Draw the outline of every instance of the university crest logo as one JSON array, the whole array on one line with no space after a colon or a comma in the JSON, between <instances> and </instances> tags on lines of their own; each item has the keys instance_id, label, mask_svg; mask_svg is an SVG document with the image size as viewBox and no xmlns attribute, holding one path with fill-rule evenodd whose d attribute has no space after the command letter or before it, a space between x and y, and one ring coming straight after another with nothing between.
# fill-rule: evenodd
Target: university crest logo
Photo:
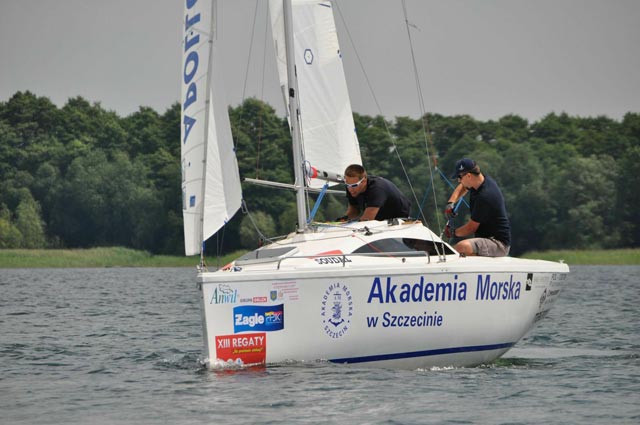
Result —
<instances>
[{"instance_id":1,"label":"university crest logo","mask_svg":"<svg viewBox=\"0 0 640 425\"><path fill-rule=\"evenodd\" d=\"M321 303L321 315L323 330L329 337L337 339L345 335L351 326L351 321L353 314L353 306L354 308L352 293L346 284L338 282L336 283L331 283L325 291Z\"/></svg>"}]
</instances>

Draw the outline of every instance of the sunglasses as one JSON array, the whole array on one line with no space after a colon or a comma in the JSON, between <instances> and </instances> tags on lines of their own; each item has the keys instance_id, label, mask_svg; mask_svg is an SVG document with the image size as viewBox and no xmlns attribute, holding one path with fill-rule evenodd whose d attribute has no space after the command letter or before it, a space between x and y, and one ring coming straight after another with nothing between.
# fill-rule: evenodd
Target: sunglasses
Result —
<instances>
[{"instance_id":1,"label":"sunglasses","mask_svg":"<svg viewBox=\"0 0 640 425\"><path fill-rule=\"evenodd\" d=\"M345 183L345 186L348 188L355 188L359 186L365 178L366 177L362 177L358 182L350 184Z\"/></svg>"}]
</instances>

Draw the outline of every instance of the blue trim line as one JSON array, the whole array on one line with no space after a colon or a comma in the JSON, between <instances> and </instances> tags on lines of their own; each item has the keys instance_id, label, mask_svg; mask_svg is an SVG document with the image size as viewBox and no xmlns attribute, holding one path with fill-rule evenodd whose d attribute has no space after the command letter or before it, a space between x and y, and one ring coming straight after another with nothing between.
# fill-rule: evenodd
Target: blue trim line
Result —
<instances>
[{"instance_id":1,"label":"blue trim line","mask_svg":"<svg viewBox=\"0 0 640 425\"><path fill-rule=\"evenodd\" d=\"M330 362L337 363L358 363L378 361L403 359L406 358L422 357L456 353L482 351L486 351L513 347L517 342L509 342L507 343L474 346L456 347L430 350L411 352L385 354L359 357L342 358L334 359L330 359Z\"/></svg>"}]
</instances>

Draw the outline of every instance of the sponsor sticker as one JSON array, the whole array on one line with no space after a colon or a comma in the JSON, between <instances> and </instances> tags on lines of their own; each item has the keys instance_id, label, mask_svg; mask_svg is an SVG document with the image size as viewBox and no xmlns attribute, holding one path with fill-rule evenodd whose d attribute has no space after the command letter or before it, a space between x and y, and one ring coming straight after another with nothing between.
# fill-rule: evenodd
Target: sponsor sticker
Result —
<instances>
[{"instance_id":1,"label":"sponsor sticker","mask_svg":"<svg viewBox=\"0 0 640 425\"><path fill-rule=\"evenodd\" d=\"M250 331L263 331L267 332L276 331L284 329L284 304L273 306L258 306L252 305L238 306L233 308L234 333Z\"/></svg>"},{"instance_id":2,"label":"sponsor sticker","mask_svg":"<svg viewBox=\"0 0 640 425\"><path fill-rule=\"evenodd\" d=\"M269 299L265 296L255 296L251 297L248 297L240 298L239 302L245 304L249 304L254 303L252 304L262 303L266 303Z\"/></svg>"},{"instance_id":3,"label":"sponsor sticker","mask_svg":"<svg viewBox=\"0 0 640 425\"><path fill-rule=\"evenodd\" d=\"M351 326L351 321L353 314L353 300L351 291L346 284L338 282L329 285L322 298L321 305L321 314L323 329L328 336L335 339L342 337L348 330Z\"/></svg>"},{"instance_id":4,"label":"sponsor sticker","mask_svg":"<svg viewBox=\"0 0 640 425\"><path fill-rule=\"evenodd\" d=\"M238 290L234 289L230 286L225 284L218 284L214 289L211 296L209 303L212 304L234 304L238 302Z\"/></svg>"},{"instance_id":5,"label":"sponsor sticker","mask_svg":"<svg viewBox=\"0 0 640 425\"><path fill-rule=\"evenodd\" d=\"M540 298L539 303L539 309L543 309L542 308L544 304L547 299L547 289L545 288Z\"/></svg>"},{"instance_id":6,"label":"sponsor sticker","mask_svg":"<svg viewBox=\"0 0 640 425\"><path fill-rule=\"evenodd\" d=\"M565 282L568 276L567 274L559 273L553 273L550 277L550 286L556 288L561 288Z\"/></svg>"},{"instance_id":7,"label":"sponsor sticker","mask_svg":"<svg viewBox=\"0 0 640 425\"><path fill-rule=\"evenodd\" d=\"M252 333L240 335L223 335L215 337L216 358L226 362L230 361L239 364L264 364L266 361L266 333Z\"/></svg>"},{"instance_id":8,"label":"sponsor sticker","mask_svg":"<svg viewBox=\"0 0 640 425\"><path fill-rule=\"evenodd\" d=\"M348 258L344 257L321 257L317 258L314 258L314 261L319 264L323 265L330 264L341 264L348 263L352 262L352 260Z\"/></svg>"},{"instance_id":9,"label":"sponsor sticker","mask_svg":"<svg viewBox=\"0 0 640 425\"><path fill-rule=\"evenodd\" d=\"M286 281L284 282L277 282L272 284L272 288L270 292L270 297L271 301L298 301L299 299L298 287L296 281Z\"/></svg>"}]
</instances>

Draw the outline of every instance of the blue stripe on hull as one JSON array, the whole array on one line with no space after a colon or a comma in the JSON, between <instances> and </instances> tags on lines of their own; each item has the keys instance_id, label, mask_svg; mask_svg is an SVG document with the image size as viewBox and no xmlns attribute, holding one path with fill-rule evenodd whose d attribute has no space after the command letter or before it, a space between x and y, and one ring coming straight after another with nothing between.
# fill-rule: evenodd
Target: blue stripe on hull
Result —
<instances>
[{"instance_id":1,"label":"blue stripe on hull","mask_svg":"<svg viewBox=\"0 0 640 425\"><path fill-rule=\"evenodd\" d=\"M331 362L338 363L358 363L378 361L403 359L410 358L432 356L457 353L483 351L495 350L498 349L509 348L516 344L514 342L507 343L473 346L457 347L429 350L410 352L397 353L374 355L370 356L330 359Z\"/></svg>"}]
</instances>

